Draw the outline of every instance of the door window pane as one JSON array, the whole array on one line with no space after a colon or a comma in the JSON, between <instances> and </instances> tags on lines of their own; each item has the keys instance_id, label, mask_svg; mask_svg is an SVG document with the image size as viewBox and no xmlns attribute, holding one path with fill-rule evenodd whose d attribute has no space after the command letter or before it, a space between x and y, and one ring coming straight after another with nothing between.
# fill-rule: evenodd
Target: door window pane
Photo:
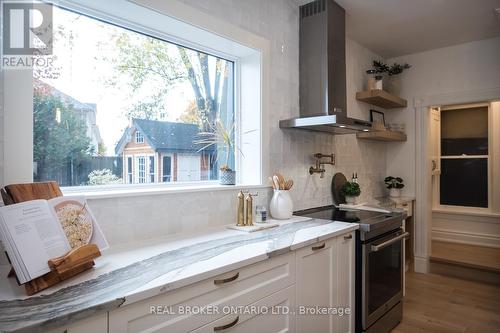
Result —
<instances>
[{"instance_id":1,"label":"door window pane","mask_svg":"<svg viewBox=\"0 0 500 333\"><path fill-rule=\"evenodd\" d=\"M465 159L441 159L441 165L440 188L440 203L443 205L469 206L474 207L488 207L488 158L467 158Z\"/></svg>"},{"instance_id":2,"label":"door window pane","mask_svg":"<svg viewBox=\"0 0 500 333\"><path fill-rule=\"evenodd\" d=\"M164 156L163 159L163 166L162 181L164 182L168 182L172 181L171 178L171 157L169 156Z\"/></svg>"},{"instance_id":3,"label":"door window pane","mask_svg":"<svg viewBox=\"0 0 500 333\"><path fill-rule=\"evenodd\" d=\"M155 167L154 163L155 161L154 156L150 156L149 159L149 182L154 183L155 181Z\"/></svg>"},{"instance_id":4,"label":"door window pane","mask_svg":"<svg viewBox=\"0 0 500 333\"><path fill-rule=\"evenodd\" d=\"M137 180L138 178L138 183L145 183L146 179L146 158L142 156L141 157L137 157L137 165L138 175Z\"/></svg>"},{"instance_id":5,"label":"door window pane","mask_svg":"<svg viewBox=\"0 0 500 333\"><path fill-rule=\"evenodd\" d=\"M132 157L127 157L127 173L128 183L133 183L132 162Z\"/></svg>"},{"instance_id":6,"label":"door window pane","mask_svg":"<svg viewBox=\"0 0 500 333\"><path fill-rule=\"evenodd\" d=\"M464 109L446 110L441 112L441 154L444 156L473 155L488 155L488 107L477 107Z\"/></svg>"}]
</instances>

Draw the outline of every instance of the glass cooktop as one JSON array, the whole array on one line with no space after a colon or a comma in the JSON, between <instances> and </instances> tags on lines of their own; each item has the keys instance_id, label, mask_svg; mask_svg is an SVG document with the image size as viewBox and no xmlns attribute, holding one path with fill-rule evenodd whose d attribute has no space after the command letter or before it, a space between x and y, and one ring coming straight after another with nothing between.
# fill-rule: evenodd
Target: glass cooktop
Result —
<instances>
[{"instance_id":1,"label":"glass cooktop","mask_svg":"<svg viewBox=\"0 0 500 333\"><path fill-rule=\"evenodd\" d=\"M327 206L309 209L295 212L294 215L304 216L313 218L346 222L356 223L360 223L367 222L372 219L376 217L381 217L385 215L392 215L386 213L370 211L362 210L355 210L338 208L332 205L333 206Z\"/></svg>"}]
</instances>

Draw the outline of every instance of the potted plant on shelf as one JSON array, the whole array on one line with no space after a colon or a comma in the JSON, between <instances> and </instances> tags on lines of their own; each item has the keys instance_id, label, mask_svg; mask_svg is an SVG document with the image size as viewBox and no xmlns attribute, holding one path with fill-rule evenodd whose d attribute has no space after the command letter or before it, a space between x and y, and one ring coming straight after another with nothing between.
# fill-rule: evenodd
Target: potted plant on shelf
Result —
<instances>
[{"instance_id":1,"label":"potted plant on shelf","mask_svg":"<svg viewBox=\"0 0 500 333\"><path fill-rule=\"evenodd\" d=\"M406 69L412 68L410 67L412 66L406 63L402 64L394 63L393 65L389 65L381 61L373 60L373 69L377 73L383 74L387 74L386 86L386 90L392 93L392 94L399 95L401 87L400 77L398 76Z\"/></svg>"},{"instance_id":2,"label":"potted plant on shelf","mask_svg":"<svg viewBox=\"0 0 500 333\"><path fill-rule=\"evenodd\" d=\"M219 181L221 185L235 185L236 181L236 171L229 166L230 157L232 152L237 150L241 152L234 144L234 124L228 129L220 119L216 119L215 124L210 124L210 130L206 132L202 132L197 135L201 138L197 140L193 143L203 146L197 151L199 152L209 147L214 146L218 149L216 160L219 160L220 153L224 153L225 159L224 164L220 165Z\"/></svg>"},{"instance_id":3,"label":"potted plant on shelf","mask_svg":"<svg viewBox=\"0 0 500 333\"><path fill-rule=\"evenodd\" d=\"M342 193L345 195L346 203L350 204L354 204L356 201L356 197L358 197L361 193L360 187L358 183L354 182L346 182L342 188Z\"/></svg>"},{"instance_id":4,"label":"potted plant on shelf","mask_svg":"<svg viewBox=\"0 0 500 333\"><path fill-rule=\"evenodd\" d=\"M386 186L389 190L389 196L392 197L400 197L401 193L401 189L404 188L403 179L399 177L398 177L389 176L384 179L384 182Z\"/></svg>"}]
</instances>

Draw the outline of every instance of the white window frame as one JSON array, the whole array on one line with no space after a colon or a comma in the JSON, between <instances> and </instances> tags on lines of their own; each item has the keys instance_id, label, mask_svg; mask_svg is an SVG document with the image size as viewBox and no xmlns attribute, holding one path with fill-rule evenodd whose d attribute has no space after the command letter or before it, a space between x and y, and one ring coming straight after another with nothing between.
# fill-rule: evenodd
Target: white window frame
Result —
<instances>
[{"instance_id":1,"label":"white window frame","mask_svg":"<svg viewBox=\"0 0 500 333\"><path fill-rule=\"evenodd\" d=\"M150 177L151 176L150 171L150 158L153 157L154 174L153 174L156 181L156 167L155 163L156 161L155 154L147 153L139 153L133 155L134 175L133 182L134 180L134 185L141 184L151 184ZM142 159L140 158L144 158L144 182L139 182L140 176L139 159Z\"/></svg>"},{"instance_id":2,"label":"white window frame","mask_svg":"<svg viewBox=\"0 0 500 333\"><path fill-rule=\"evenodd\" d=\"M171 183L173 182L174 174L174 158L173 154L169 153L161 153L160 156L160 161L161 167L158 173L159 181L159 183ZM170 177L170 181L165 181L163 180L164 174L163 176L164 162L164 157L170 157L170 173L171 171Z\"/></svg>"},{"instance_id":3,"label":"white window frame","mask_svg":"<svg viewBox=\"0 0 500 333\"><path fill-rule=\"evenodd\" d=\"M454 105L440 107L440 113L450 110L464 109L478 107L488 107L488 155L475 155L457 156L459 155L442 156L441 148L439 148L439 156L437 156L439 165L441 166L441 160L448 159L467 159L488 158L488 168L487 172L488 178L488 207L458 206L460 205L444 205L440 203L440 186L441 168L439 167L440 171L437 180L434 184L433 189L433 210L438 211L444 211L455 212L459 211L463 212L480 213L488 213L492 211L493 197L492 192L493 167L492 169L493 151L493 147L492 143L493 138L492 109L490 103L476 103L472 104ZM439 147L441 146L441 128L439 131ZM440 121L442 121L442 117L440 117Z\"/></svg>"},{"instance_id":4,"label":"white window frame","mask_svg":"<svg viewBox=\"0 0 500 333\"><path fill-rule=\"evenodd\" d=\"M135 133L135 143L144 143L144 137L142 133L138 130L136 130Z\"/></svg>"},{"instance_id":5,"label":"white window frame","mask_svg":"<svg viewBox=\"0 0 500 333\"><path fill-rule=\"evenodd\" d=\"M269 141L270 124L267 120L267 111L269 107L269 93L270 41L222 20L216 18L175 0L160 2L152 0L137 0L133 2L122 0L62 0L55 3L62 7L143 33L202 51L234 61L235 88L234 95L237 140L245 156L243 160L237 153L236 158L237 182L243 186L259 186L265 183L265 175L269 174L269 147L261 143ZM12 70L3 72L4 100L4 129L3 133L4 157L3 180L5 184L20 182L31 182L33 174L33 139L32 126L33 122L32 99L33 95L31 70ZM126 192L130 189L136 191L128 184L101 186L95 189L90 186L63 188L63 193L95 193L101 190L113 190ZM208 181L192 183L195 192L197 187L206 188ZM171 186L170 184L158 183L162 186ZM141 187L141 191L147 192L148 189Z\"/></svg>"},{"instance_id":6,"label":"white window frame","mask_svg":"<svg viewBox=\"0 0 500 333\"><path fill-rule=\"evenodd\" d=\"M148 170L147 172L148 166L148 156L144 155L137 155L134 157L136 168L136 175L135 179L138 184L142 184L147 183L148 177ZM143 170L141 170L141 164L140 161L143 160ZM141 177L141 171L144 173ZM143 178L143 180L141 183L141 178Z\"/></svg>"},{"instance_id":7,"label":"white window frame","mask_svg":"<svg viewBox=\"0 0 500 333\"><path fill-rule=\"evenodd\" d=\"M150 183L154 183L157 181L157 177L156 168L157 170L156 163L156 154L152 154L154 155L149 155L148 158L147 175L149 184ZM151 174L151 160L153 168L152 171L153 171ZM153 180L152 182L151 180L151 176Z\"/></svg>"},{"instance_id":8,"label":"white window frame","mask_svg":"<svg viewBox=\"0 0 500 333\"><path fill-rule=\"evenodd\" d=\"M124 155L124 164L123 162L124 167L124 171L125 183L128 184L133 184L134 180L134 156L132 155ZM130 165L130 171L129 168L129 158L131 162Z\"/></svg>"}]
</instances>

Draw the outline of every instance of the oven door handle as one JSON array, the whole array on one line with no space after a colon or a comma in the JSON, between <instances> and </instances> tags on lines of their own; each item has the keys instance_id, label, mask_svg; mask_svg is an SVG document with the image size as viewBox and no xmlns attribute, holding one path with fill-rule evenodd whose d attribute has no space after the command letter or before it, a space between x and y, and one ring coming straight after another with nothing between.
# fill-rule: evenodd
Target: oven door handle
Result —
<instances>
[{"instance_id":1,"label":"oven door handle","mask_svg":"<svg viewBox=\"0 0 500 333\"><path fill-rule=\"evenodd\" d=\"M409 234L409 232L404 232L404 233L397 236L380 244L376 245L371 245L371 247L370 247L372 252L376 252L404 238L408 238Z\"/></svg>"}]
</instances>

